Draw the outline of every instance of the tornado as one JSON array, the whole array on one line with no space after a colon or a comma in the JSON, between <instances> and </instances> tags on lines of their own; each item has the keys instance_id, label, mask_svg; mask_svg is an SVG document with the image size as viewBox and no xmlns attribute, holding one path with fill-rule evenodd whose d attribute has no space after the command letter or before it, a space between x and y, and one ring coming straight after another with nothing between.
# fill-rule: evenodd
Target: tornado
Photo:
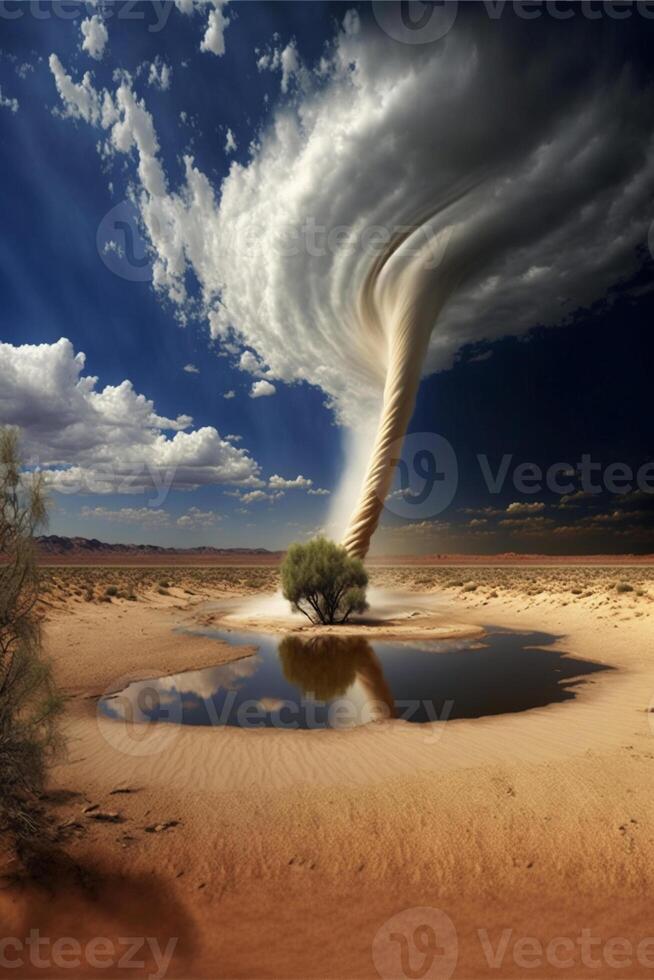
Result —
<instances>
[{"instance_id":1,"label":"tornado","mask_svg":"<svg viewBox=\"0 0 654 980\"><path fill-rule=\"evenodd\" d=\"M130 78L122 76L115 91L94 88L89 76L76 83L55 55L49 64L66 116L85 121L102 135L102 153L136 158L130 191L150 246L155 292L170 302L184 324L200 315L222 353L244 374L244 389L264 378L276 386L304 384L321 393L330 416L342 433L343 453L332 462L339 475L323 525L354 557L365 558L377 529L422 378L451 368L463 351L485 350L502 338L527 336L532 329L569 324L599 301L608 303L641 273L647 261L654 188L654 94L646 61L617 44L609 21L490 19L480 5L461 3L453 29L434 43L401 44L372 18L349 10L316 64L301 64L266 110L255 138L218 184L189 153L184 156L184 177L167 173L156 134L156 120ZM381 230L381 247L370 245Z\"/></svg>"},{"instance_id":2,"label":"tornado","mask_svg":"<svg viewBox=\"0 0 654 980\"><path fill-rule=\"evenodd\" d=\"M442 308L456 284L456 238L453 226L438 227L439 221L451 205L463 195L459 193L432 211L429 217L395 239L373 265L365 280L358 302L358 314L362 330L368 335L376 334L385 346L382 356L387 365L381 412L369 461L361 490L341 543L352 557L365 558L378 525L395 469L398 447L406 432L413 410L433 327Z\"/></svg>"}]
</instances>

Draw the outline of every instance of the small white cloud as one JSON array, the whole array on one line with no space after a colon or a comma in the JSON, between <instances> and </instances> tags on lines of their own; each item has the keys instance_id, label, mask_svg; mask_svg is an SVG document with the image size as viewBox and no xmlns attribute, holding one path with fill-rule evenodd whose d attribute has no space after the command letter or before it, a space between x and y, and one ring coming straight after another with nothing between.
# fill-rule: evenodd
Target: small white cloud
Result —
<instances>
[{"instance_id":1,"label":"small white cloud","mask_svg":"<svg viewBox=\"0 0 654 980\"><path fill-rule=\"evenodd\" d=\"M259 57L256 63L259 71L281 72L282 76L281 83L281 89L283 93L288 93L292 81L296 80L302 88L308 81L309 75L299 56L295 38L288 43L284 49L274 48Z\"/></svg>"},{"instance_id":2,"label":"small white cloud","mask_svg":"<svg viewBox=\"0 0 654 980\"><path fill-rule=\"evenodd\" d=\"M324 488L311 488L306 492L310 495L321 496L329 495L330 491Z\"/></svg>"},{"instance_id":3,"label":"small white cloud","mask_svg":"<svg viewBox=\"0 0 654 980\"><path fill-rule=\"evenodd\" d=\"M228 390L228 391L224 393L223 397L227 400L231 400L231 399L235 398L235 391L233 390Z\"/></svg>"},{"instance_id":4,"label":"small white cloud","mask_svg":"<svg viewBox=\"0 0 654 980\"><path fill-rule=\"evenodd\" d=\"M90 72L85 73L80 83L75 83L69 75L67 75L57 55L53 53L49 58L49 66L55 81L56 88L63 103L63 109L59 110L60 114L65 117L85 120L89 124L95 125L100 122L102 115L102 104L100 95L94 87Z\"/></svg>"},{"instance_id":5,"label":"small white cloud","mask_svg":"<svg viewBox=\"0 0 654 980\"><path fill-rule=\"evenodd\" d=\"M239 498L242 503L247 505L253 503L267 501L272 503L284 496L284 491L280 491L273 493L267 493L261 490L255 490L242 494Z\"/></svg>"},{"instance_id":6,"label":"small white cloud","mask_svg":"<svg viewBox=\"0 0 654 980\"><path fill-rule=\"evenodd\" d=\"M34 71L34 65L28 62L23 62L15 68L16 73L21 79L25 79L29 73Z\"/></svg>"},{"instance_id":7,"label":"small white cloud","mask_svg":"<svg viewBox=\"0 0 654 980\"><path fill-rule=\"evenodd\" d=\"M83 39L81 47L85 51L96 60L101 60L108 40L108 34L106 26L102 20L98 15L95 14L81 22L81 31Z\"/></svg>"},{"instance_id":8,"label":"small white cloud","mask_svg":"<svg viewBox=\"0 0 654 980\"><path fill-rule=\"evenodd\" d=\"M356 9L350 9L345 14L343 22L343 29L345 34L351 36L357 35L360 31L360 20L359 15Z\"/></svg>"},{"instance_id":9,"label":"small white cloud","mask_svg":"<svg viewBox=\"0 0 654 980\"><path fill-rule=\"evenodd\" d=\"M282 52L281 57L282 78L281 89L285 94L288 90L291 79L297 75L301 68L301 64L295 43L291 41Z\"/></svg>"},{"instance_id":10,"label":"small white cloud","mask_svg":"<svg viewBox=\"0 0 654 980\"><path fill-rule=\"evenodd\" d=\"M0 87L0 107L7 108L14 113L18 112L19 104L18 99L6 97L2 94L2 90Z\"/></svg>"},{"instance_id":11,"label":"small white cloud","mask_svg":"<svg viewBox=\"0 0 654 980\"><path fill-rule=\"evenodd\" d=\"M188 363L183 368L184 372L191 374L199 374L200 372L198 368L192 363Z\"/></svg>"},{"instance_id":12,"label":"small white cloud","mask_svg":"<svg viewBox=\"0 0 654 980\"><path fill-rule=\"evenodd\" d=\"M293 479L286 479L274 473L270 478L268 482L269 487L274 490L299 488L306 489L312 487L313 481L300 475Z\"/></svg>"},{"instance_id":13,"label":"small white cloud","mask_svg":"<svg viewBox=\"0 0 654 980\"><path fill-rule=\"evenodd\" d=\"M162 91L167 91L170 87L172 76L172 70L171 66L164 62L158 54L150 64L147 82L149 86L157 88Z\"/></svg>"},{"instance_id":14,"label":"small white cloud","mask_svg":"<svg viewBox=\"0 0 654 980\"><path fill-rule=\"evenodd\" d=\"M261 363L254 353L250 350L244 350L240 357L238 366L240 370L256 375L261 373L262 366Z\"/></svg>"},{"instance_id":15,"label":"small white cloud","mask_svg":"<svg viewBox=\"0 0 654 980\"><path fill-rule=\"evenodd\" d=\"M518 514L532 514L542 512L545 508L545 504L542 502L533 501L535 502L514 502L509 504L506 509L506 512L513 515Z\"/></svg>"},{"instance_id":16,"label":"small white cloud","mask_svg":"<svg viewBox=\"0 0 654 980\"><path fill-rule=\"evenodd\" d=\"M254 382L250 391L250 398L257 398L271 396L276 393L276 389L274 385L262 378L261 380Z\"/></svg>"},{"instance_id":17,"label":"small white cloud","mask_svg":"<svg viewBox=\"0 0 654 980\"><path fill-rule=\"evenodd\" d=\"M236 151L237 147L237 142L231 129L232 128L228 128L226 136L225 147L225 152L229 154Z\"/></svg>"},{"instance_id":18,"label":"small white cloud","mask_svg":"<svg viewBox=\"0 0 654 980\"><path fill-rule=\"evenodd\" d=\"M178 527L189 530L214 526L221 517L211 510L207 511L203 511L195 507L191 507L186 514L182 515L177 519L176 524Z\"/></svg>"},{"instance_id":19,"label":"small white cloud","mask_svg":"<svg viewBox=\"0 0 654 980\"><path fill-rule=\"evenodd\" d=\"M101 506L96 507L82 506L80 513L81 518L122 524L137 525L148 527L162 527L169 526L170 522L168 513L164 510L145 507L125 507L117 509L106 508Z\"/></svg>"},{"instance_id":20,"label":"small white cloud","mask_svg":"<svg viewBox=\"0 0 654 980\"><path fill-rule=\"evenodd\" d=\"M200 50L204 52L210 52L220 57L225 54L225 43L224 34L231 21L225 16L223 11L229 0L213 0L214 4L214 9L210 11L207 22L206 32L200 45Z\"/></svg>"},{"instance_id":21,"label":"small white cloud","mask_svg":"<svg viewBox=\"0 0 654 980\"><path fill-rule=\"evenodd\" d=\"M493 353L493 349L489 349L479 353L475 354L468 359L468 363L474 363L486 361L492 357Z\"/></svg>"}]
</instances>

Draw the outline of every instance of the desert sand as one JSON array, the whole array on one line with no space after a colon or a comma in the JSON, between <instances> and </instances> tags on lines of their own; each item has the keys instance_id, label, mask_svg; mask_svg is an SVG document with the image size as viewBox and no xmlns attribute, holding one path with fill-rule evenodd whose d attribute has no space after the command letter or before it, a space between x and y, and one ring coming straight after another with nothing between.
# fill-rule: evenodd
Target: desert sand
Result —
<instances>
[{"instance_id":1,"label":"desert sand","mask_svg":"<svg viewBox=\"0 0 654 980\"><path fill-rule=\"evenodd\" d=\"M387 568L373 572L374 585L407 597L396 618L382 625L372 617L355 629L368 636L470 636L486 628L546 631L556 637L551 648L612 668L582 678L571 700L515 714L421 725L391 720L347 731L281 731L147 725L147 733L96 717L97 696L136 680L222 663L244 652L206 637L172 632L180 627L224 623L240 596L274 591L275 569L53 570L44 608L46 642L60 684L69 696L66 712L67 756L55 769L46 803L63 848L86 873L79 883L64 878L53 895L30 884L10 884L0 892L5 935L24 936L31 927L50 937L155 937L163 949L176 938L169 977L335 977L424 976L454 977L650 976L654 969L650 894L654 885L654 731L649 707L654 693L652 634L654 571L648 567L566 567L556 568ZM450 918L457 938L431 966L413 949L409 974L394 961L384 924L397 913L410 943L416 907L432 907ZM46 972L31 966L11 971L14 976L108 975L106 970L50 966ZM156 974L157 960L149 953L136 975ZM269 616L265 629L288 628Z\"/></svg>"}]
</instances>

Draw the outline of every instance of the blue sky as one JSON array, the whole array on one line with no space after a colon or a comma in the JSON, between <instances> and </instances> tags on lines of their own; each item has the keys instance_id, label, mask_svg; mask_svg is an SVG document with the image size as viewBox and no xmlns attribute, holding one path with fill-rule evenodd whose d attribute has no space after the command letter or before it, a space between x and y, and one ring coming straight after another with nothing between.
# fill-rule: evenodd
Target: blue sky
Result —
<instances>
[{"instance_id":1,"label":"blue sky","mask_svg":"<svg viewBox=\"0 0 654 980\"><path fill-rule=\"evenodd\" d=\"M169 90L145 86L157 123L167 169L179 171L179 153L189 147L218 184L266 117L265 95L272 98L279 84L271 75L256 72L254 49L269 42L275 31L306 36L307 47L313 47L327 30L332 17L326 9L310 10L303 4L240 5L224 58L198 52L203 24L172 10L160 31L156 11L143 4L135 11L142 19L107 18L111 48L99 63L80 50L80 22L92 11L81 4L76 19L64 20L53 15L37 20L25 8L20 19L2 23L1 91L19 100L18 112L3 111L0 120L6 152L0 162L0 199L4 231L1 238L2 340L12 344L51 344L64 335L85 356L88 373L98 376L100 386L117 384L129 377L135 389L153 400L160 414L174 417L181 412L193 416L194 426L216 425L221 434L237 434L256 459L264 475L305 476L318 488L332 488L339 470L340 438L322 393L308 385L279 386L274 397L249 399L250 379L219 354L202 323L179 327L169 307L156 296L149 281L133 282L109 270L98 253L95 236L105 214L124 197L124 184L103 170L95 154L96 135L86 126L52 116L59 101L47 60L55 50L73 74L91 69L99 83L109 83L117 66L131 70L162 55L173 71ZM169 544L261 545L282 547L295 529L319 526L329 498L289 492L271 505L263 501L244 515L238 501L212 485L189 492L171 492L164 503L173 520L193 507L219 514L216 526L194 530L126 523L115 519L79 518L83 507L113 510L146 507L153 496L52 494L52 533ZM226 129L230 127L240 148L229 156L224 152ZM23 79L16 70L30 64ZM222 396L232 389L237 396L227 400ZM182 370L191 363L198 374Z\"/></svg>"},{"instance_id":2,"label":"blue sky","mask_svg":"<svg viewBox=\"0 0 654 980\"><path fill-rule=\"evenodd\" d=\"M23 428L28 461L67 472L100 472L107 459L129 458L130 439L144 439L146 462L179 432L216 431L188 464L200 477L178 480L163 497L151 485L142 493L90 492L86 480L52 490L52 533L168 545L263 546L276 549L325 525L346 461L342 422L352 422L353 407L369 398L365 380L332 358L352 342L339 319L318 324L311 303L331 272L315 261L315 282L297 283L312 266L275 268L262 299L255 298L262 270L213 267L200 249L192 256L194 236L212 235L224 180L243 215L249 211L248 180L261 173L260 186L275 189L269 134L292 113L324 113L347 68L319 67L326 53L362 59L358 96L366 112L375 115L379 26L368 4L266 3L127 5L117 4L5 5L0 23L0 210L1 342L7 347L0 420ZM653 456L648 411L652 267L646 231L634 227L632 237L610 266L604 259L564 288L575 300L563 327L555 310L565 294L543 287L543 300L508 287L497 298L498 315L477 327L478 309L449 305L445 350L434 341L409 431L441 434L454 446L460 468L456 493L443 514L436 507L410 520L390 504L382 550L601 550L652 550L651 498L634 484L633 496L603 492L564 503L546 487L536 497L520 494L510 482L492 498L481 477L478 455L548 464L594 453L604 464L626 460L635 472ZM478 25L462 13L445 41L437 40L453 52L476 32L489 51L488 70L499 68L507 92L524 87L526 65L550 83L554 110L535 100L545 133L555 134L571 124L568 91L594 92L593 104L614 118L621 68L629 64L639 97L651 80L645 57L651 22L580 24L615 61L601 81L589 82L595 64L558 63L579 44L575 25L525 23L514 18ZM78 102L59 91L51 56L55 55L66 79L79 87L87 71L93 92L113 98L124 83L156 128L157 159L168 184L162 207L190 191L185 154L215 193L216 210L192 227L190 210L180 218L188 262L183 303L173 297L180 280L144 209L136 146L123 151L116 130L84 117ZM347 161L335 135L333 150L346 177L342 202L326 189L324 207L351 218L346 190L373 185L388 200L414 166L410 112L404 129L381 129L404 151L383 175L361 153L368 124L363 119ZM610 153L583 177L598 180L597 200L616 200L635 174L642 181L644 197L628 206L644 220L642 200L651 200L650 174L636 162L647 137L636 109L629 128L611 135ZM117 410L85 394L89 431L71 423L67 391L82 376L96 377L95 393L130 382ZM240 340L212 328L207 314L219 301L206 298L215 280L225 281ZM432 54L395 43L389 63L400 81L423 70ZM328 140L306 165L308 193L319 196L335 167ZM517 184L519 135L507 131L494 153ZM252 229L264 232L268 202L258 190L252 196ZM102 50L83 48L82 22L99 24ZM134 422L142 395L162 422ZM507 250L501 274L509 285L525 279L510 268L515 254ZM590 233L615 243L616 231L598 218ZM115 223L115 208L132 196L137 205L123 205L128 238ZM154 288L148 255L163 268L165 284ZM211 15L230 21L206 42ZM15 354L21 346L49 345L47 355ZM268 334L262 311L264 299L277 321ZM238 367L244 351L256 352L255 368ZM582 537L554 531L586 522ZM72 357L82 351L87 359L74 378ZM306 114L285 148L311 125ZM108 413L101 436L96 433L96 412ZM230 223L219 213L223 248ZM557 231L565 233L580 194ZM255 384L275 393L251 398ZM569 269L581 254L570 250ZM460 136L444 131L454 147ZM63 337L71 347L53 349Z\"/></svg>"}]
</instances>

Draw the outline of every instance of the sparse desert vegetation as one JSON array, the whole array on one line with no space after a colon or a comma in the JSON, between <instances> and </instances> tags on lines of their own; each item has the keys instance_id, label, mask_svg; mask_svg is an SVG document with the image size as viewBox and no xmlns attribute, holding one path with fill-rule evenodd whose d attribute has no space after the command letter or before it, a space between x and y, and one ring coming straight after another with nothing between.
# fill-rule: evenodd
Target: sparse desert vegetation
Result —
<instances>
[{"instance_id":1,"label":"sparse desert vegetation","mask_svg":"<svg viewBox=\"0 0 654 980\"><path fill-rule=\"evenodd\" d=\"M491 606L495 599L522 608L543 606L543 617L554 600L557 605L578 604L595 611L598 619L604 616L650 614L654 608L654 567L644 565L625 566L577 565L567 564L559 566L540 566L520 567L498 566L416 568L410 567L375 568L371 573L371 585L397 589L408 588L428 594L444 593L448 598L456 598L467 607Z\"/></svg>"},{"instance_id":2,"label":"sparse desert vegetation","mask_svg":"<svg viewBox=\"0 0 654 980\"><path fill-rule=\"evenodd\" d=\"M654 675L649 649L654 593L654 567L646 565L436 565L368 566L372 610L361 629L374 633L375 589L411 594L400 629L419 630L421 611L429 610L427 629L459 625L553 633L548 652L607 665L596 677L570 681L576 697L541 710L448 723L447 736L430 742L417 727L318 733L252 732L184 726L165 729L160 751L151 756L121 749L123 734L98 726L95 699L137 677L170 677L208 667L237 678L243 649L212 639L205 627L219 628L223 613L238 607L237 597L270 595L280 589L280 568L272 565L55 566L42 568L40 606L46 640L66 702L67 733L76 754L56 768L44 804L53 834L77 863L99 860L108 869L124 868L128 856L131 877L120 881L123 892L135 895L145 879L192 916L199 958L186 968L186 975L214 976L217 957L229 952L214 924L219 916L227 937L252 925L241 913L256 888L257 924L273 946L287 934L289 902L298 915L310 908L334 929L351 928L352 909L343 910L342 884L356 891L359 934L369 936L399 908L442 907L459 923L487 921L468 901L484 873L483 912L488 895L501 904L499 915L525 916L519 925L526 935L558 936L558 911L574 893L584 916L572 925L615 935L615 909L606 910L604 899L618 878L624 882L624 935L637 939L649 929L647 883L652 879L654 856L645 829L652 806L651 772ZM353 665L319 637L310 638L311 659L300 656L307 639L300 631L279 644L285 671L295 684L325 693L325 657L338 654L327 674L340 690L350 682ZM368 947L359 952L351 975L367 976ZM294 629L335 631L352 627L310 625L298 614ZM578 813L587 813L588 833L580 836ZM548 895L553 912L542 917L542 895ZM340 960L329 975L344 975Z\"/></svg>"},{"instance_id":3,"label":"sparse desert vegetation","mask_svg":"<svg viewBox=\"0 0 654 980\"><path fill-rule=\"evenodd\" d=\"M623 566L573 565L516 567L498 566L454 567L415 566L371 567L368 571L371 586L392 589L406 589L431 595L441 592L450 597L457 596L468 606L486 605L499 598L520 602L527 606L544 605L554 598L563 603L582 603L603 613L632 609L641 613L651 609L654 598L654 567L645 565ZM69 603L104 602L155 602L165 598L177 604L217 597L273 592L280 587L280 573L277 567L250 565L237 566L191 567L177 565L168 567L63 566L45 567L41 570L40 597L44 610Z\"/></svg>"},{"instance_id":4,"label":"sparse desert vegetation","mask_svg":"<svg viewBox=\"0 0 654 980\"><path fill-rule=\"evenodd\" d=\"M195 567L173 566L169 567L59 566L44 567L41 571L40 599L45 612L50 608L58 608L67 603L82 603L155 601L160 597L168 597L177 601L188 601L191 596L197 601L207 598L235 594L252 594L262 591L273 591L277 586L279 574L275 567L237 566L230 565L222 567Z\"/></svg>"},{"instance_id":5,"label":"sparse desert vegetation","mask_svg":"<svg viewBox=\"0 0 654 980\"><path fill-rule=\"evenodd\" d=\"M0 552L5 559L0 568L0 848L4 852L6 844L27 865L44 847L47 836L46 823L38 798L46 783L49 767L61 745L56 723L62 702L56 692L49 663L42 656L40 623L36 607L39 594L39 584L33 542L34 531L46 521L43 485L38 475L29 481L21 480L17 436L13 430L3 428L0 432Z\"/></svg>"},{"instance_id":6,"label":"sparse desert vegetation","mask_svg":"<svg viewBox=\"0 0 654 980\"><path fill-rule=\"evenodd\" d=\"M281 567L282 590L285 597L297 611L302 612L311 622L328 624L345 623L353 612L364 612L367 608L365 589L368 583L368 576L361 561L348 555L345 548L323 538L319 537L305 544L296 543L290 547Z\"/></svg>"}]
</instances>

